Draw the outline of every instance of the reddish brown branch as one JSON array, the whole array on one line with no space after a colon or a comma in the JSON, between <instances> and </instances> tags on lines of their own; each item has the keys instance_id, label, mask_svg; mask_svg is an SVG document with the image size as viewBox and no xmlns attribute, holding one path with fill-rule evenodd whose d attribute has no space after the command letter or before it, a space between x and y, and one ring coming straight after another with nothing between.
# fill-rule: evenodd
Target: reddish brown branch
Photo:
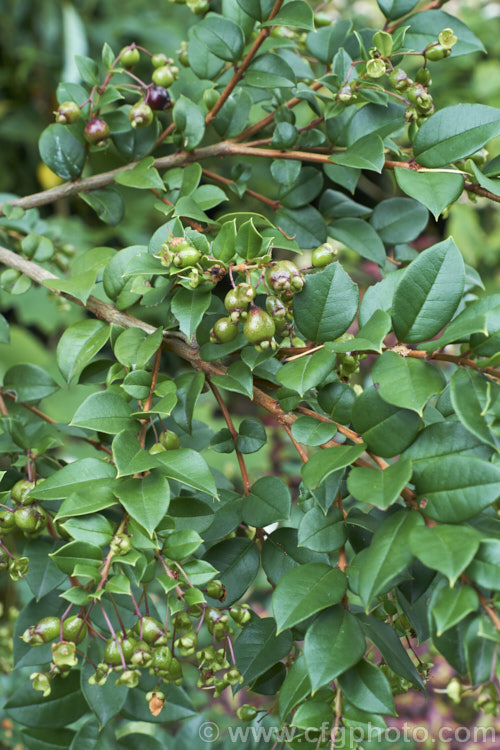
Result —
<instances>
[{"instance_id":1,"label":"reddish brown branch","mask_svg":"<svg viewBox=\"0 0 500 750\"><path fill-rule=\"evenodd\" d=\"M234 426L228 410L217 387L208 378L208 383L218 403L231 435L233 441L243 483L245 495L250 494L250 483L246 467L243 456L237 447L238 434Z\"/></svg>"}]
</instances>

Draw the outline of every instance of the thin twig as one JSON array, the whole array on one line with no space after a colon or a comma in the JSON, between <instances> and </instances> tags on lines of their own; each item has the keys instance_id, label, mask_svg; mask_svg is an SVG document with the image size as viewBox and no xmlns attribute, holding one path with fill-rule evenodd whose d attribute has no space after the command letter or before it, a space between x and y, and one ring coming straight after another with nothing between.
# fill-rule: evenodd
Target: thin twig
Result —
<instances>
[{"instance_id":1,"label":"thin twig","mask_svg":"<svg viewBox=\"0 0 500 750\"><path fill-rule=\"evenodd\" d=\"M251 487L244 459L237 446L238 434L234 426L228 410L216 386L208 378L208 384L216 399L222 412L233 441L243 483L245 495L249 495Z\"/></svg>"}]
</instances>

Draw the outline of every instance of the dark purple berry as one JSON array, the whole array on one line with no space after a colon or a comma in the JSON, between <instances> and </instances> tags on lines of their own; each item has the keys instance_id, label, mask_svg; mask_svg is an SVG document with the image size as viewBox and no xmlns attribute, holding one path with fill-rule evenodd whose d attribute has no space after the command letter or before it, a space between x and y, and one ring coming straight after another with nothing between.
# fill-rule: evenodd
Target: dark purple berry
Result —
<instances>
[{"instance_id":1,"label":"dark purple berry","mask_svg":"<svg viewBox=\"0 0 500 750\"><path fill-rule=\"evenodd\" d=\"M150 86L147 91L145 103L149 105L152 110L159 111L167 109L170 105L171 99L170 95L164 87L160 86Z\"/></svg>"},{"instance_id":2,"label":"dark purple berry","mask_svg":"<svg viewBox=\"0 0 500 750\"><path fill-rule=\"evenodd\" d=\"M87 122L84 131L85 138L91 145L101 146L105 145L110 135L110 131L109 126L103 119L93 118Z\"/></svg>"}]
</instances>

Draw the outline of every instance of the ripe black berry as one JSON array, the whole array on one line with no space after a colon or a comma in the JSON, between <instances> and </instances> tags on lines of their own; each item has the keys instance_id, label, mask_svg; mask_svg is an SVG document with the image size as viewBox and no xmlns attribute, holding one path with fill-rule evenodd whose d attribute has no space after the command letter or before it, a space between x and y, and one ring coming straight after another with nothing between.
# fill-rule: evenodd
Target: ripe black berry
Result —
<instances>
[{"instance_id":1,"label":"ripe black berry","mask_svg":"<svg viewBox=\"0 0 500 750\"><path fill-rule=\"evenodd\" d=\"M167 109L170 104L171 100L170 94L168 92L163 86L150 86L147 91L145 102L152 110L159 111Z\"/></svg>"}]
</instances>

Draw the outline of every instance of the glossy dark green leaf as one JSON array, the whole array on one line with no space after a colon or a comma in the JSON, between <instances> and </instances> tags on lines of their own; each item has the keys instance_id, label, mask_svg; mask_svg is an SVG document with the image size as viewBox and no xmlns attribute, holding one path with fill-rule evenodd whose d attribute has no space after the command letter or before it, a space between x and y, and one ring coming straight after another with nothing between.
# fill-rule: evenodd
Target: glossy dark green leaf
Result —
<instances>
[{"instance_id":1,"label":"glossy dark green leaf","mask_svg":"<svg viewBox=\"0 0 500 750\"><path fill-rule=\"evenodd\" d=\"M308 277L302 292L294 296L294 314L297 325L302 334L311 341L318 342L332 341L346 331L356 314L359 300L357 286L338 263L333 263L323 271Z\"/></svg>"},{"instance_id":2,"label":"glossy dark green leaf","mask_svg":"<svg viewBox=\"0 0 500 750\"><path fill-rule=\"evenodd\" d=\"M414 343L430 339L442 329L451 319L456 311L464 291L465 275L464 265L460 251L451 238L423 251L408 267L395 292L392 308L392 317L395 334L401 342Z\"/></svg>"},{"instance_id":3,"label":"glossy dark green leaf","mask_svg":"<svg viewBox=\"0 0 500 750\"><path fill-rule=\"evenodd\" d=\"M423 409L430 397L442 390L445 384L445 378L441 371L429 363L422 360L409 357L404 357L392 351L386 351L377 360L373 368L373 380L382 399L395 406L414 411L421 416Z\"/></svg>"},{"instance_id":4,"label":"glossy dark green leaf","mask_svg":"<svg viewBox=\"0 0 500 750\"><path fill-rule=\"evenodd\" d=\"M9 368L5 374L3 380L3 390L15 392L19 402L25 402L38 401L46 397L59 390L59 386L45 370L33 364L18 364Z\"/></svg>"},{"instance_id":5,"label":"glossy dark green leaf","mask_svg":"<svg viewBox=\"0 0 500 750\"><path fill-rule=\"evenodd\" d=\"M50 125L43 131L39 141L39 146L40 156L47 166L60 177L65 180L71 180L79 176L82 172L85 161L86 153L84 145L72 135L68 129L64 126L56 123Z\"/></svg>"},{"instance_id":6,"label":"glossy dark green leaf","mask_svg":"<svg viewBox=\"0 0 500 750\"><path fill-rule=\"evenodd\" d=\"M365 639L359 623L354 616L339 604L320 614L308 629L306 633L304 647L304 655L313 691L332 681L359 661L363 656L365 649Z\"/></svg>"},{"instance_id":7,"label":"glossy dark green leaf","mask_svg":"<svg viewBox=\"0 0 500 750\"><path fill-rule=\"evenodd\" d=\"M77 380L84 367L88 364L104 345L107 341L110 333L109 326L100 321L87 319L76 323L66 329L59 340L56 354L58 367L68 383Z\"/></svg>"},{"instance_id":8,"label":"glossy dark green leaf","mask_svg":"<svg viewBox=\"0 0 500 750\"><path fill-rule=\"evenodd\" d=\"M383 242L390 245L400 243L409 242L416 239L425 228L428 221L428 213L424 207L417 202L408 198L390 198L377 204L369 221Z\"/></svg>"},{"instance_id":9,"label":"glossy dark green leaf","mask_svg":"<svg viewBox=\"0 0 500 750\"><path fill-rule=\"evenodd\" d=\"M38 728L50 727L54 728L65 727L78 719L86 713L87 706L80 689L80 676L78 670L73 669L64 680L60 677L56 677L51 684L51 693L47 698L43 697L42 693L33 689L31 682L27 680L14 692L5 705L6 712L9 717L22 725Z\"/></svg>"},{"instance_id":10,"label":"glossy dark green leaf","mask_svg":"<svg viewBox=\"0 0 500 750\"><path fill-rule=\"evenodd\" d=\"M492 393L494 386L487 378L472 370L464 368L456 371L452 377L450 384L450 395L453 408L463 426L479 440L495 449L500 443L500 439L492 429L493 413L488 416L488 409L492 404L492 398L495 398Z\"/></svg>"},{"instance_id":11,"label":"glossy dark green leaf","mask_svg":"<svg viewBox=\"0 0 500 750\"><path fill-rule=\"evenodd\" d=\"M474 557L479 547L482 535L472 527L441 524L432 527L420 526L412 530L410 537L410 546L413 554L421 560L427 567L440 572L447 576L452 587Z\"/></svg>"},{"instance_id":12,"label":"glossy dark green leaf","mask_svg":"<svg viewBox=\"0 0 500 750\"><path fill-rule=\"evenodd\" d=\"M243 50L245 41L243 32L239 26L229 19L215 13L208 13L200 24L197 25L195 33L197 38L207 47L212 54L226 61L232 62L239 58Z\"/></svg>"},{"instance_id":13,"label":"glossy dark green leaf","mask_svg":"<svg viewBox=\"0 0 500 750\"><path fill-rule=\"evenodd\" d=\"M294 661L280 689L278 701L280 715L282 719L302 700L310 693L311 685L304 656L302 655Z\"/></svg>"},{"instance_id":14,"label":"glossy dark green leaf","mask_svg":"<svg viewBox=\"0 0 500 750\"><path fill-rule=\"evenodd\" d=\"M395 168L394 172L399 186L406 194L418 201L428 208L437 220L440 215L447 207L458 199L464 188L464 176L458 172L454 173L447 171L416 171L411 169Z\"/></svg>"},{"instance_id":15,"label":"glossy dark green leaf","mask_svg":"<svg viewBox=\"0 0 500 750\"><path fill-rule=\"evenodd\" d=\"M459 585L451 589L445 585L439 589L433 600L432 610L432 615L435 621L437 630L437 636L440 637L445 631L454 626L466 617L469 613L477 610L479 606L479 598L475 589L468 585Z\"/></svg>"},{"instance_id":16,"label":"glossy dark green leaf","mask_svg":"<svg viewBox=\"0 0 500 750\"><path fill-rule=\"evenodd\" d=\"M383 672L375 665L370 662L363 660L343 674L339 676L339 686L346 698L357 707L364 711L395 716L396 712L390 686Z\"/></svg>"},{"instance_id":17,"label":"glossy dark green leaf","mask_svg":"<svg viewBox=\"0 0 500 750\"><path fill-rule=\"evenodd\" d=\"M297 391L302 397L310 389L321 384L325 377L332 372L335 362L335 355L326 349L323 349L308 356L305 356L285 364L277 373L277 381L287 388Z\"/></svg>"},{"instance_id":18,"label":"glossy dark green leaf","mask_svg":"<svg viewBox=\"0 0 500 750\"><path fill-rule=\"evenodd\" d=\"M351 446L339 446L318 451L303 466L301 471L304 484L310 489L314 489L320 485L330 474L351 464L361 455L366 448L363 443Z\"/></svg>"},{"instance_id":19,"label":"glossy dark green leaf","mask_svg":"<svg viewBox=\"0 0 500 750\"><path fill-rule=\"evenodd\" d=\"M214 546L204 555L204 559L216 568L219 572L218 577L224 585L227 593L225 602L226 606L238 600L247 590L257 575L259 568L259 552L254 542L243 538L234 538L220 542Z\"/></svg>"},{"instance_id":20,"label":"glossy dark green leaf","mask_svg":"<svg viewBox=\"0 0 500 750\"><path fill-rule=\"evenodd\" d=\"M385 510L397 500L402 490L411 479L412 471L411 461L402 458L382 471L378 471L364 467L354 467L351 471L348 478L348 488L351 495L361 502L370 504Z\"/></svg>"},{"instance_id":21,"label":"glossy dark green leaf","mask_svg":"<svg viewBox=\"0 0 500 750\"><path fill-rule=\"evenodd\" d=\"M269 53L256 57L248 69L245 75L245 81L247 85L262 88L282 87L289 88L293 86L296 82L295 74L293 70L284 59L275 54Z\"/></svg>"},{"instance_id":22,"label":"glossy dark green leaf","mask_svg":"<svg viewBox=\"0 0 500 750\"><path fill-rule=\"evenodd\" d=\"M291 431L294 438L297 442L312 446L318 446L328 442L335 434L337 429L334 423L321 422L312 417L301 417L292 424Z\"/></svg>"},{"instance_id":23,"label":"glossy dark green leaf","mask_svg":"<svg viewBox=\"0 0 500 750\"><path fill-rule=\"evenodd\" d=\"M414 14L407 22L411 26L406 33L404 45L405 49L423 50L428 45L436 42L436 30L451 28L458 39L452 50L452 56L466 55L472 52L484 51L484 47L480 41L464 22L455 16L440 10L428 10Z\"/></svg>"},{"instance_id":24,"label":"glossy dark green leaf","mask_svg":"<svg viewBox=\"0 0 500 750\"><path fill-rule=\"evenodd\" d=\"M198 453L191 449L179 449L175 450L171 450L157 454L160 471L167 477L206 493L217 497L217 490L213 476L203 457Z\"/></svg>"},{"instance_id":25,"label":"glossy dark green leaf","mask_svg":"<svg viewBox=\"0 0 500 750\"><path fill-rule=\"evenodd\" d=\"M333 222L329 227L329 235L342 243L362 256L382 266L385 262L386 255L382 241L372 225L358 218L342 218Z\"/></svg>"},{"instance_id":26,"label":"glossy dark green leaf","mask_svg":"<svg viewBox=\"0 0 500 750\"><path fill-rule=\"evenodd\" d=\"M298 528L298 543L300 547L305 547L317 552L331 552L342 547L347 538L347 532L342 513L338 508L331 508L326 515L320 508L313 508L303 515Z\"/></svg>"},{"instance_id":27,"label":"glossy dark green leaf","mask_svg":"<svg viewBox=\"0 0 500 750\"><path fill-rule=\"evenodd\" d=\"M132 412L126 401L118 395L108 390L90 395L78 408L72 419L71 424L77 426L110 434L116 434L133 426Z\"/></svg>"},{"instance_id":28,"label":"glossy dark green leaf","mask_svg":"<svg viewBox=\"0 0 500 750\"><path fill-rule=\"evenodd\" d=\"M234 650L237 666L244 678L244 684L248 684L266 671L271 666L287 656L292 646L292 637L289 630L276 635L276 624L273 618L254 619L246 626L236 642Z\"/></svg>"},{"instance_id":29,"label":"glossy dark green leaf","mask_svg":"<svg viewBox=\"0 0 500 750\"><path fill-rule=\"evenodd\" d=\"M246 498L243 508L243 517L246 523L252 526L261 528L277 521L289 519L291 510L291 496L288 488L281 478L273 476L263 476L252 485L250 493Z\"/></svg>"},{"instance_id":30,"label":"glossy dark green leaf","mask_svg":"<svg viewBox=\"0 0 500 750\"><path fill-rule=\"evenodd\" d=\"M402 509L385 519L378 528L363 559L363 565L360 572L359 581L359 595L368 613L372 598L385 589L390 582L409 565L412 560L413 556L409 543L410 533L418 525L423 525L423 518L415 512Z\"/></svg>"},{"instance_id":31,"label":"glossy dark green leaf","mask_svg":"<svg viewBox=\"0 0 500 750\"><path fill-rule=\"evenodd\" d=\"M72 462L53 474L42 483L37 485L31 492L32 496L42 500L54 500L63 499L75 492L92 491L99 486L101 488L105 485L110 485L116 474L115 468L103 460L92 458L85 458Z\"/></svg>"},{"instance_id":32,"label":"glossy dark green leaf","mask_svg":"<svg viewBox=\"0 0 500 750\"><path fill-rule=\"evenodd\" d=\"M163 518L167 511L170 499L170 491L168 483L160 474L153 472L142 478L134 478L123 480L116 485L115 492L121 503L132 517L151 534Z\"/></svg>"},{"instance_id":33,"label":"glossy dark green leaf","mask_svg":"<svg viewBox=\"0 0 500 750\"><path fill-rule=\"evenodd\" d=\"M321 563L309 563L293 569L284 575L280 580L272 596L272 611L277 624L278 633L293 626L320 611L340 602L346 591L347 583L345 576L341 571Z\"/></svg>"}]
</instances>

